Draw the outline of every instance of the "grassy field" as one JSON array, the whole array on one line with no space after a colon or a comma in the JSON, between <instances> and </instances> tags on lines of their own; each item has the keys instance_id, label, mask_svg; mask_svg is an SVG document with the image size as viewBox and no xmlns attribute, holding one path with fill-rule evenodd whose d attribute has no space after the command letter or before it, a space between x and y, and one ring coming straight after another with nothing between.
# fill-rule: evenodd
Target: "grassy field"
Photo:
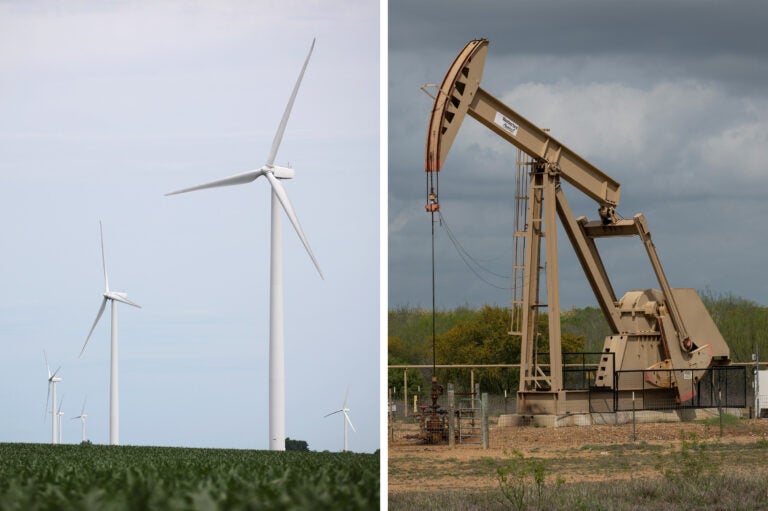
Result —
<instances>
[{"instance_id":1,"label":"grassy field","mask_svg":"<svg viewBox=\"0 0 768 511\"><path fill-rule=\"evenodd\" d=\"M642 480L569 484L547 489L541 500L537 500L535 492L529 494L519 508L503 497L499 491L447 491L439 493L419 493L389 495L389 510L459 510L463 511L478 510L494 511L498 510L585 511L756 511L768 509L768 497L766 493L766 478L754 475L742 475L724 474L709 486L694 489L682 488L675 483L664 480Z\"/></svg>"},{"instance_id":2,"label":"grassy field","mask_svg":"<svg viewBox=\"0 0 768 511\"><path fill-rule=\"evenodd\" d=\"M487 450L472 446L448 447L416 445L405 440L389 448L389 509L394 510L440 509L445 510L636 510L768 510L768 421L728 418L724 422L723 436L719 435L719 421L709 420L693 423L639 424L637 430L640 441L628 441L631 425L554 428L510 427L491 430L492 447Z\"/></svg>"},{"instance_id":3,"label":"grassy field","mask_svg":"<svg viewBox=\"0 0 768 511\"><path fill-rule=\"evenodd\" d=\"M87 445L0 444L0 510L178 510L257 509L262 510L303 509L366 510L379 507L379 454L297 452L279 452L236 450Z\"/></svg>"},{"instance_id":4,"label":"grassy field","mask_svg":"<svg viewBox=\"0 0 768 511\"><path fill-rule=\"evenodd\" d=\"M455 460L440 468L458 474L485 477L494 483L494 487L436 492L397 492L389 494L389 507L393 510L449 509L454 510L482 509L487 510L601 510L630 511L652 509L659 511L670 510L768 510L768 474L764 469L768 455L768 442L761 440L747 444L727 444L688 438L675 449L669 450L655 445L637 444L606 446L585 446L580 453L564 451L559 458L547 458L511 453L501 459L488 458L462 462ZM557 474L576 473L581 474L581 480L567 482ZM599 456L589 456L591 451Z\"/></svg>"}]
</instances>

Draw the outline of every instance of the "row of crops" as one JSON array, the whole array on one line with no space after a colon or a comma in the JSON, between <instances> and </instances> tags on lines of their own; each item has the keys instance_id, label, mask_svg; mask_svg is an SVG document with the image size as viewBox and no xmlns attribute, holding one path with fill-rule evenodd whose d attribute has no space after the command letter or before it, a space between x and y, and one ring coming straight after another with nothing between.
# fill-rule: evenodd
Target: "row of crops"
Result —
<instances>
[{"instance_id":1,"label":"row of crops","mask_svg":"<svg viewBox=\"0 0 768 511\"><path fill-rule=\"evenodd\" d=\"M256 510L313 509L377 509L379 504L379 454L311 452L283 452L155 447L25 444L0 444L0 510L117 510L122 509L161 510L184 510L251 509Z\"/></svg>"}]
</instances>

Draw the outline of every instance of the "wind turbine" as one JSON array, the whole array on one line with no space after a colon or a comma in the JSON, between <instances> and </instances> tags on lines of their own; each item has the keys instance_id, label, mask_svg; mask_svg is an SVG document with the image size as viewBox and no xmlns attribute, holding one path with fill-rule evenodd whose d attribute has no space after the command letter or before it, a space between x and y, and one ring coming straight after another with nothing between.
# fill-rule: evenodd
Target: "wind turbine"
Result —
<instances>
[{"instance_id":1,"label":"wind turbine","mask_svg":"<svg viewBox=\"0 0 768 511\"><path fill-rule=\"evenodd\" d=\"M62 441L62 418L64 414L62 407L63 405L63 395L60 401L56 418L58 422L58 444L64 443Z\"/></svg>"},{"instance_id":2,"label":"wind turbine","mask_svg":"<svg viewBox=\"0 0 768 511\"><path fill-rule=\"evenodd\" d=\"M45 409L47 410L49 399L51 396L51 389L53 396L51 413L52 415L52 444L58 444L57 431L56 399L56 383L57 383L63 380L56 376L61 368L60 365L52 374L48 363L46 351L43 350L48 376L48 391Z\"/></svg>"},{"instance_id":3,"label":"wind turbine","mask_svg":"<svg viewBox=\"0 0 768 511\"><path fill-rule=\"evenodd\" d=\"M110 377L110 445L119 445L119 409L118 376L118 353L117 312L117 302L121 302L141 309L139 305L127 299L126 293L113 291L109 289L104 249L102 224L100 220L100 232L102 259L105 284L105 290L102 301L95 320L89 332L79 356L83 355L90 338L106 307L107 302L111 302L111 353L110 358L111 362Z\"/></svg>"},{"instance_id":4,"label":"wind turbine","mask_svg":"<svg viewBox=\"0 0 768 511\"><path fill-rule=\"evenodd\" d=\"M172 195L203 189L249 183L262 176L266 178L271 186L271 242L270 265L270 332L269 355L269 450L285 451L285 387L282 266L282 234L280 212L281 207L285 212L298 235L322 279L322 272L305 236L281 180L293 179L294 173L293 168L277 166L274 162L301 82L315 43L314 38L311 47L301 70L274 138L267 160L261 168L244 172L204 184L165 194Z\"/></svg>"},{"instance_id":5,"label":"wind turbine","mask_svg":"<svg viewBox=\"0 0 768 511\"><path fill-rule=\"evenodd\" d=\"M347 422L354 432L356 431L349 417L348 413L351 409L347 408L347 403L349 392L349 388L347 388L347 392L341 409L337 410L326 415L324 417L328 417L337 413L343 413L344 418L343 423L343 429L344 439L343 450L347 452Z\"/></svg>"},{"instance_id":6,"label":"wind turbine","mask_svg":"<svg viewBox=\"0 0 768 511\"><path fill-rule=\"evenodd\" d=\"M72 420L79 419L81 420L82 434L82 442L86 442L86 428L85 424L87 415L85 413L85 408L87 397L84 400L80 415L72 418Z\"/></svg>"}]
</instances>

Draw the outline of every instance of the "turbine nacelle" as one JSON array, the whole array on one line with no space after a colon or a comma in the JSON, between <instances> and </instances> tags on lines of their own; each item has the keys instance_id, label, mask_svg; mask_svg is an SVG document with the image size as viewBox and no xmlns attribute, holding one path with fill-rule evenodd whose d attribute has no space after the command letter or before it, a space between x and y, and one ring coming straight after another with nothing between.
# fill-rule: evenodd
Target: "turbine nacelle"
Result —
<instances>
[{"instance_id":1,"label":"turbine nacelle","mask_svg":"<svg viewBox=\"0 0 768 511\"><path fill-rule=\"evenodd\" d=\"M261 170L265 172L270 172L278 179L285 180L294 178L295 172L293 168L287 167L278 166L274 165L270 167L265 165Z\"/></svg>"},{"instance_id":2,"label":"turbine nacelle","mask_svg":"<svg viewBox=\"0 0 768 511\"><path fill-rule=\"evenodd\" d=\"M141 306L127 299L127 294L123 292L109 291L103 294L103 295L106 300L113 300L133 306L141 309Z\"/></svg>"}]
</instances>

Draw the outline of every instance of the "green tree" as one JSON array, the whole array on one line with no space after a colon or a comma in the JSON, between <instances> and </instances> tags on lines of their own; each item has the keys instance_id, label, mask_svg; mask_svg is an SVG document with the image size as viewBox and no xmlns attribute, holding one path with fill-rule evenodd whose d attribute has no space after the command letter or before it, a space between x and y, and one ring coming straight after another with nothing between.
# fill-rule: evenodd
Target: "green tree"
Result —
<instances>
[{"instance_id":1,"label":"green tree","mask_svg":"<svg viewBox=\"0 0 768 511\"><path fill-rule=\"evenodd\" d=\"M421 371L414 369L408 370L408 392L409 396L419 393L419 388L423 393L426 389ZM394 389L397 395L402 395L404 382L403 369L388 369L388 388ZM408 365L409 363L394 356L390 353L388 356L388 365Z\"/></svg>"},{"instance_id":2,"label":"green tree","mask_svg":"<svg viewBox=\"0 0 768 511\"><path fill-rule=\"evenodd\" d=\"M708 289L699 292L702 300L729 347L731 352L730 359L740 362L746 362L751 360L751 355L757 346L762 360L768 357L768 308L751 301L729 294L715 293Z\"/></svg>"},{"instance_id":3,"label":"green tree","mask_svg":"<svg viewBox=\"0 0 768 511\"><path fill-rule=\"evenodd\" d=\"M301 440L296 440L286 437L285 442L285 447L286 451L294 451L309 452L308 442Z\"/></svg>"},{"instance_id":4,"label":"green tree","mask_svg":"<svg viewBox=\"0 0 768 511\"><path fill-rule=\"evenodd\" d=\"M561 331L564 337L566 334L584 337L584 344L583 351L594 352L599 352L603 349L605 338L611 334L610 328L601 309L594 307L587 307L583 308L575 308L561 312Z\"/></svg>"},{"instance_id":5,"label":"green tree","mask_svg":"<svg viewBox=\"0 0 768 511\"><path fill-rule=\"evenodd\" d=\"M520 358L520 345L519 338L510 336L511 312L505 308L484 306L474 317L461 320L452 328L438 337L437 348L444 364L477 364L518 363ZM492 368L475 371L475 382L492 392L500 392L511 387L517 379L517 372L506 368ZM462 375L456 370L450 370L445 376L449 379L458 380Z\"/></svg>"}]
</instances>

